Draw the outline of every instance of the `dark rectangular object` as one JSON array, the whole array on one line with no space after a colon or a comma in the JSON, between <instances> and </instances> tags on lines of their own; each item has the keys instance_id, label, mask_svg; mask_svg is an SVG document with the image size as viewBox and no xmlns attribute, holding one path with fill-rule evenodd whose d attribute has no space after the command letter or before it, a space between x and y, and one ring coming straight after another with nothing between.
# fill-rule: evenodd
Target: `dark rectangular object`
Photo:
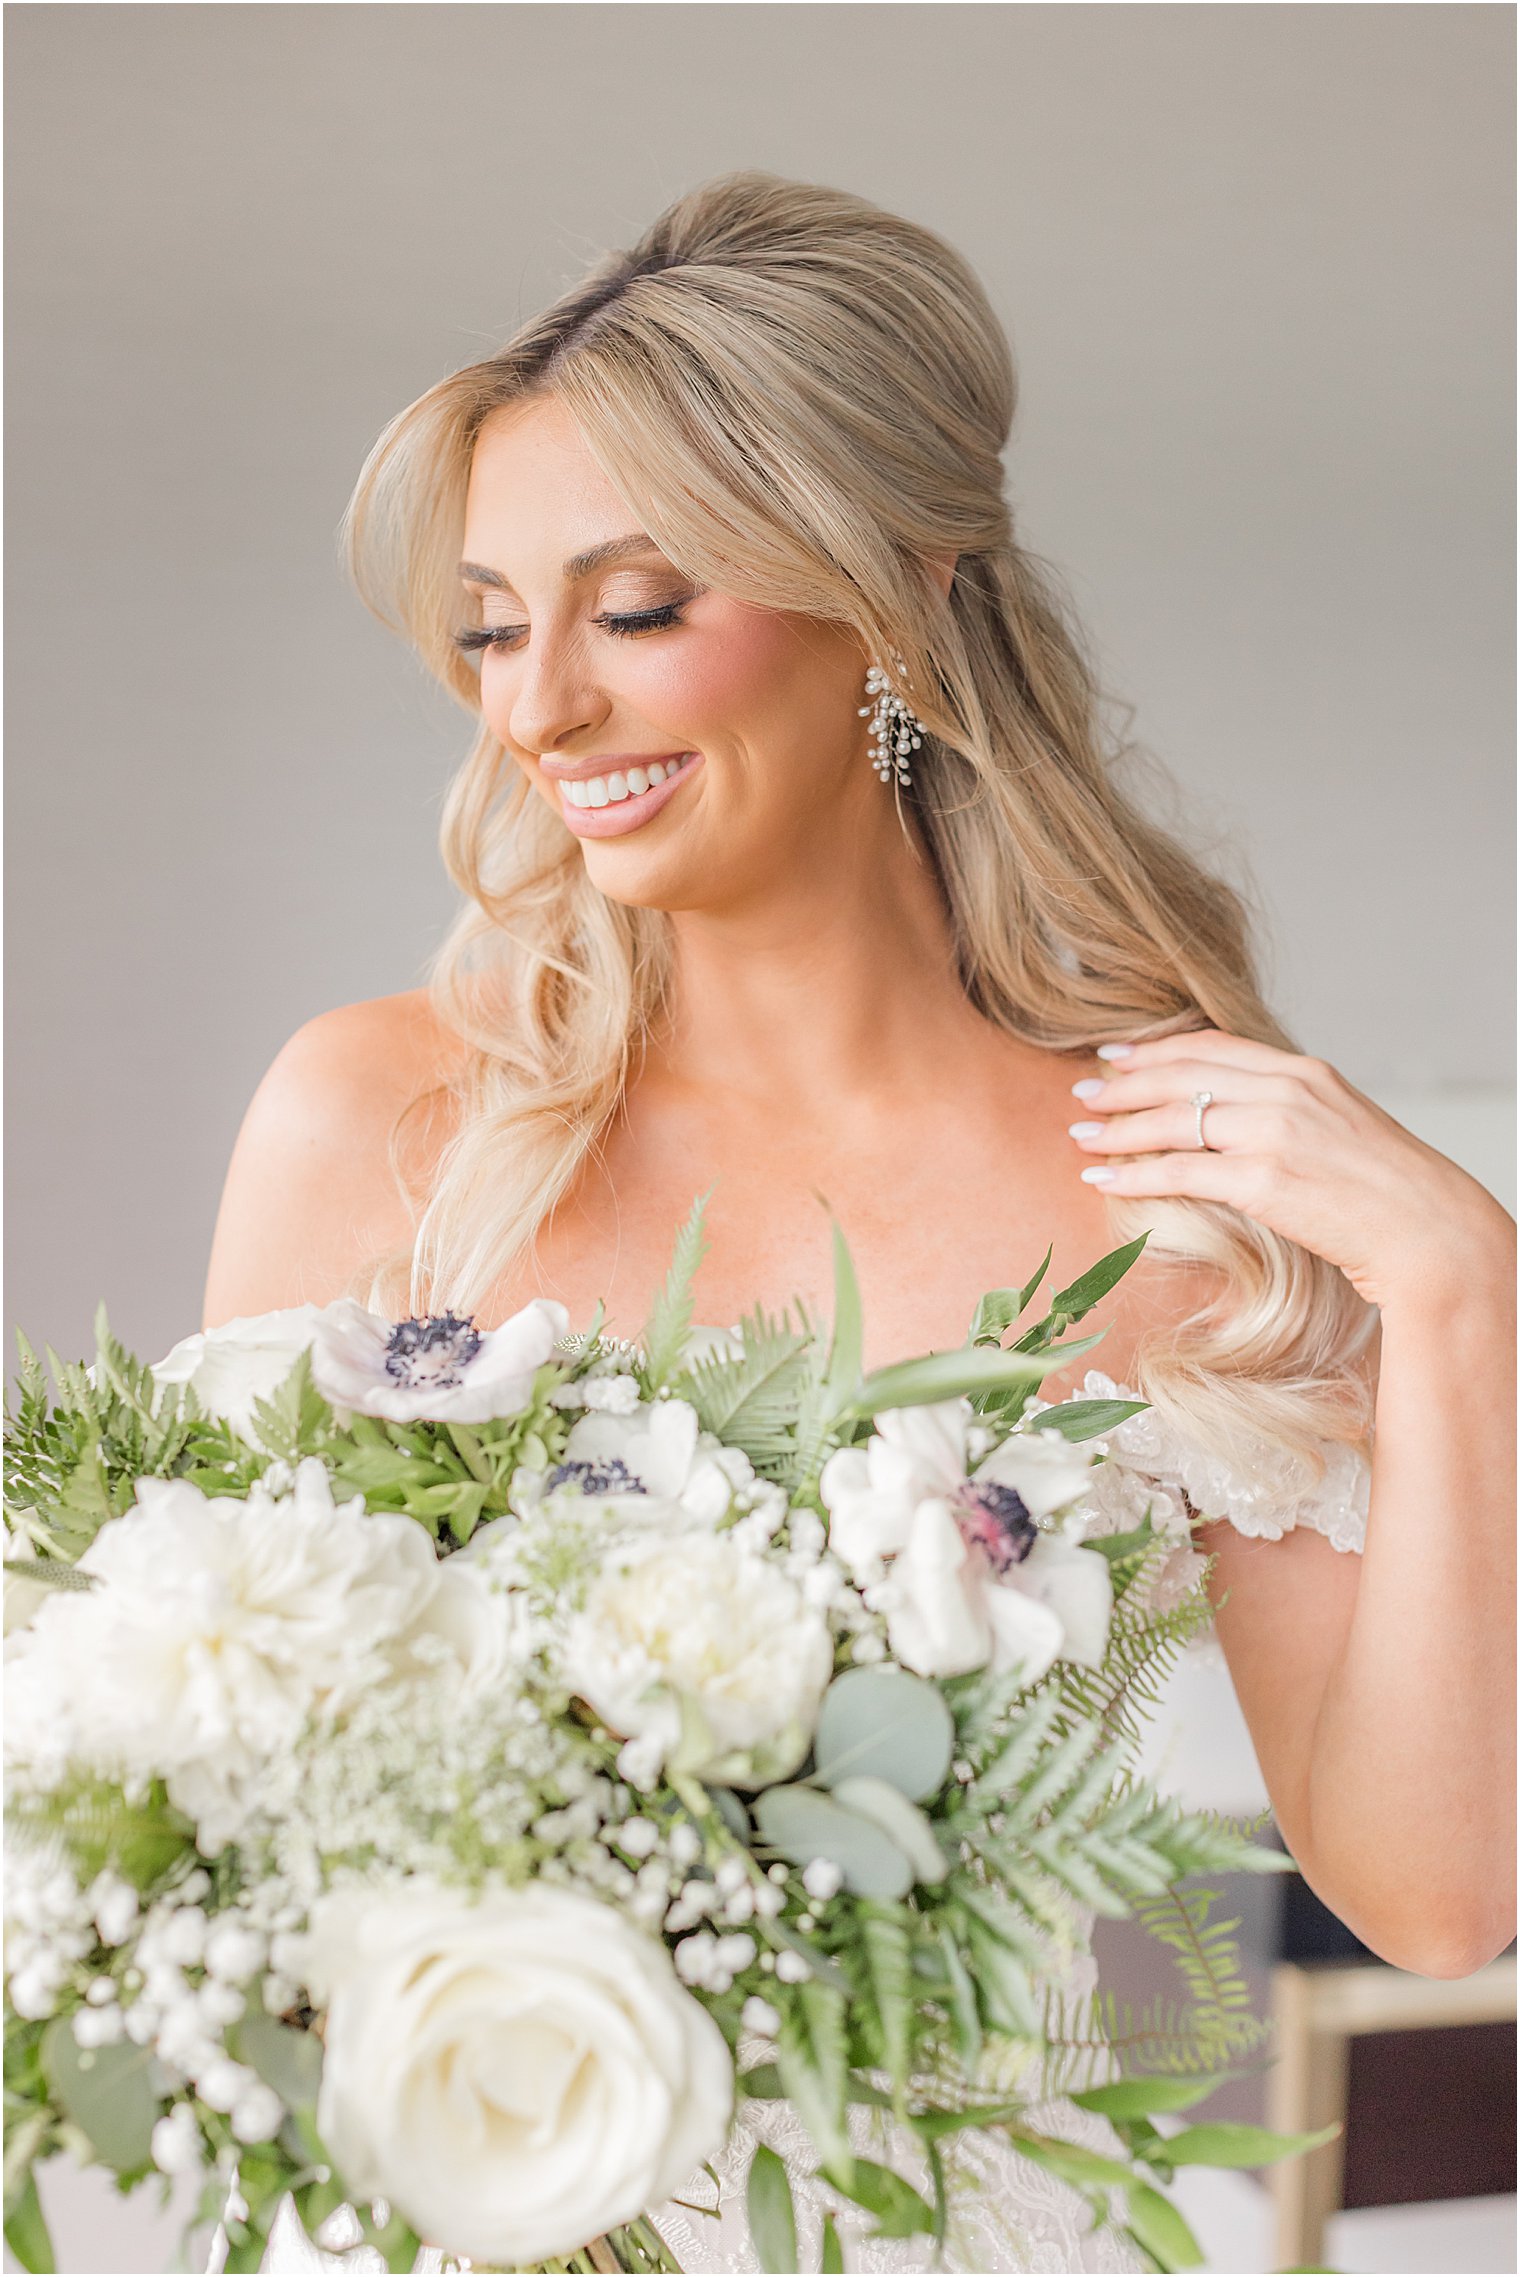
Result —
<instances>
[{"instance_id":1,"label":"dark rectangular object","mask_svg":"<svg viewBox=\"0 0 1520 2277\"><path fill-rule=\"evenodd\" d=\"M1362 2034L1350 2041L1342 2203L1349 2209L1515 2192L1516 2183L1516 2034L1512 2024L1493 2023Z\"/></svg>"}]
</instances>

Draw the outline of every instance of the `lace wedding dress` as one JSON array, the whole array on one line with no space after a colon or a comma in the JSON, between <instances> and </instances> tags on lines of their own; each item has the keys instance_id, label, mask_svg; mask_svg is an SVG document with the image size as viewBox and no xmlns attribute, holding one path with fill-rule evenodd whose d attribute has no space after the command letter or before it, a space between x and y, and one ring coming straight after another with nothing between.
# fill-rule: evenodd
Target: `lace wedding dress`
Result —
<instances>
[{"instance_id":1,"label":"lace wedding dress","mask_svg":"<svg viewBox=\"0 0 1520 2277\"><path fill-rule=\"evenodd\" d=\"M986 2132L955 2138L953 2229L945 2255L937 2262L929 2239L873 2240L868 2215L853 2213L811 2179L815 2157L801 2122L785 2102L741 2102L728 2144L714 2163L717 2185L705 2170L650 2217L684 2271L758 2272L745 2214L744 2186L753 2146L764 2141L784 2159L793 2183L802 2266L818 2268L823 2211L834 2211L849 2269L862 2272L1120 2272L1145 2266L1113 2228L1095 2224L1089 2205L1073 2188L1021 2157L1001 2138ZM1265 1441L1239 1450L1227 1461L1184 1439L1149 1406L1106 1435L1109 1460L1095 1469L1097 1530L1116 1531L1137 1523L1148 1504L1156 1527L1174 1532L1178 1544L1158 1587L1180 1595L1197 1570L1197 1556L1187 1546L1188 1514L1225 1518L1247 1536L1277 1540L1295 1527L1310 1527L1340 1551L1362 1550L1371 1482L1369 1465L1352 1447L1327 1443L1324 1475L1308 1485L1291 1455ZM324 2225L317 2243L285 2200L260 2269L272 2277L331 2271L366 2277L385 2268L379 2253L358 2243L359 2223L346 2208ZM1120 2149L1105 2121L1062 2099L1029 2112L1031 2126L1096 2151ZM913 2180L923 2178L915 2142L876 2134L883 2115L858 2107L853 2116L860 2154L888 2159ZM1086 1397L1137 1399L1140 1393L1092 1369L1082 1385ZM1073 1996L1092 1990L1096 1962L1088 1955L1073 1964L1063 1988ZM414 2268L444 2277L463 2266L425 2247ZM220 2271L226 2241L219 2231L207 2271Z\"/></svg>"}]
</instances>

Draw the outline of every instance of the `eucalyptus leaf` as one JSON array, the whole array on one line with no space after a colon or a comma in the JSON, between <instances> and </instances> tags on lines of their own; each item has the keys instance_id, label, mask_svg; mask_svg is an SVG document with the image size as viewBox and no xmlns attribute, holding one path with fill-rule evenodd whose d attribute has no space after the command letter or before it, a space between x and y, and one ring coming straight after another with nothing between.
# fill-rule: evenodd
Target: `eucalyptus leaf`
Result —
<instances>
[{"instance_id":1,"label":"eucalyptus leaf","mask_svg":"<svg viewBox=\"0 0 1520 2277\"><path fill-rule=\"evenodd\" d=\"M880 1827L909 1860L916 1884L933 1884L944 1880L949 1867L926 1814L895 1786L883 1779L867 1776L855 1776L833 1783L834 1800Z\"/></svg>"},{"instance_id":2,"label":"eucalyptus leaf","mask_svg":"<svg viewBox=\"0 0 1520 2277\"><path fill-rule=\"evenodd\" d=\"M785 1857L803 1865L821 1857L839 1866L847 1886L858 1895L881 1899L903 1898L913 1884L913 1868L906 1854L879 1826L813 1789L800 1786L775 1786L760 1793L755 1804L755 1818L762 1840Z\"/></svg>"},{"instance_id":3,"label":"eucalyptus leaf","mask_svg":"<svg viewBox=\"0 0 1520 2277\"><path fill-rule=\"evenodd\" d=\"M285 2025L262 2011L251 2010L228 2033L228 2047L236 2059L252 2067L290 2110L314 2106L321 2080L323 2053L321 2040L313 2033Z\"/></svg>"},{"instance_id":4,"label":"eucalyptus leaf","mask_svg":"<svg viewBox=\"0 0 1520 2277\"><path fill-rule=\"evenodd\" d=\"M710 1801L730 1832L747 1848L751 1839L751 1831L747 1812L741 1798L731 1789L717 1784L705 1789Z\"/></svg>"},{"instance_id":5,"label":"eucalyptus leaf","mask_svg":"<svg viewBox=\"0 0 1520 2277\"><path fill-rule=\"evenodd\" d=\"M820 2265L821 2277L843 2277L845 2266L840 2238L832 2216L826 2215L823 2220Z\"/></svg>"},{"instance_id":6,"label":"eucalyptus leaf","mask_svg":"<svg viewBox=\"0 0 1520 2277\"><path fill-rule=\"evenodd\" d=\"M746 2187L746 2207L751 2235L762 2270L790 2277L798 2268L796 2219L790 2184L783 2161L763 2143L754 2150Z\"/></svg>"},{"instance_id":7,"label":"eucalyptus leaf","mask_svg":"<svg viewBox=\"0 0 1520 2277\"><path fill-rule=\"evenodd\" d=\"M128 2173L146 2164L151 2156L151 2131L160 2113L160 2100L151 2080L152 2050L124 2041L90 2051L78 2048L69 2018L56 2016L44 2033L41 2045L42 2066L55 2102L87 2137L101 2163L116 2173Z\"/></svg>"},{"instance_id":8,"label":"eucalyptus leaf","mask_svg":"<svg viewBox=\"0 0 1520 2277\"><path fill-rule=\"evenodd\" d=\"M890 1782L912 1801L922 1801L938 1791L948 1775L954 1744L954 1722L939 1687L901 1669L863 1667L848 1670L833 1680L824 1697L813 1742L817 1777L830 1786L843 1776L868 1776Z\"/></svg>"}]
</instances>

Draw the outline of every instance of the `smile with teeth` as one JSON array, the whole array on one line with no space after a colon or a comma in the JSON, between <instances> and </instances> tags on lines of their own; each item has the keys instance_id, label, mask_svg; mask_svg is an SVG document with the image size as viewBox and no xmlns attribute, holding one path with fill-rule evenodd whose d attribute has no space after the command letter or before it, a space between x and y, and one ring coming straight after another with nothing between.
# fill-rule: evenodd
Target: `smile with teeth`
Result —
<instances>
[{"instance_id":1,"label":"smile with teeth","mask_svg":"<svg viewBox=\"0 0 1520 2277\"><path fill-rule=\"evenodd\" d=\"M604 776L562 779L558 785L562 798L568 803L581 808L600 808L637 798L689 765L692 755L685 754L668 762L653 761L647 766L636 766Z\"/></svg>"}]
</instances>

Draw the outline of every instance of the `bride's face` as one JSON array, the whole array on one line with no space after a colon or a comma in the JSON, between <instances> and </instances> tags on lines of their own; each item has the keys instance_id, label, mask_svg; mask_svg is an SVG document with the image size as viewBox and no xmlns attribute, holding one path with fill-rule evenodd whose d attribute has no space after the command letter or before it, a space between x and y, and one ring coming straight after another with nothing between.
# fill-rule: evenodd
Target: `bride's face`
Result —
<instances>
[{"instance_id":1,"label":"bride's face","mask_svg":"<svg viewBox=\"0 0 1520 2277\"><path fill-rule=\"evenodd\" d=\"M593 460L570 415L551 398L493 413L478 437L469 481L462 572L462 644L480 652L482 712L493 733L575 837L593 881L614 900L668 909L716 908L748 899L771 878L797 875L892 818L893 802L871 769L866 722L860 718L867 659L853 637L821 621L757 607L692 583L638 530L636 519Z\"/></svg>"}]
</instances>

